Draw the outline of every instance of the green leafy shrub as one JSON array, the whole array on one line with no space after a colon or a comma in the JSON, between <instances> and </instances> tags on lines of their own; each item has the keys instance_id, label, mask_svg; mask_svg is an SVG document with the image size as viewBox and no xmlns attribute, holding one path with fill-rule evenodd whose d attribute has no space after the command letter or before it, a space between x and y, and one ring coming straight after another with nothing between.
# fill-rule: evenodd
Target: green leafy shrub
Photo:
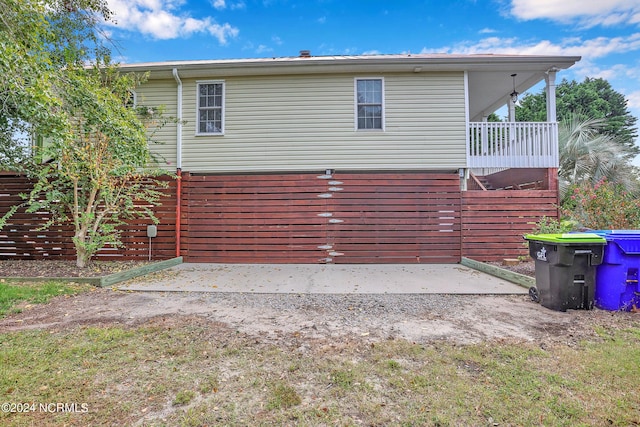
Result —
<instances>
[{"instance_id":1,"label":"green leafy shrub","mask_svg":"<svg viewBox=\"0 0 640 427\"><path fill-rule=\"evenodd\" d=\"M569 232L574 230L576 225L573 221L569 220L559 220L555 218L543 216L536 224L534 229L532 230L532 234L556 234Z\"/></svg>"},{"instance_id":2,"label":"green leafy shrub","mask_svg":"<svg viewBox=\"0 0 640 427\"><path fill-rule=\"evenodd\" d=\"M571 196L567 197L561 208L561 213L563 217L576 224L578 228L599 229L634 229L640 227L640 201L622 187L603 178L594 185L586 183L574 187Z\"/></svg>"}]
</instances>

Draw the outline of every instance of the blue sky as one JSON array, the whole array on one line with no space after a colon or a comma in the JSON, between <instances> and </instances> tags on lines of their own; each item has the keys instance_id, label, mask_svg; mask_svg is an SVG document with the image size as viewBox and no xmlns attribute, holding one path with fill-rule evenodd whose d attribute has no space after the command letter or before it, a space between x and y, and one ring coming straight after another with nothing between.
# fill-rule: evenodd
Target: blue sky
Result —
<instances>
[{"instance_id":1,"label":"blue sky","mask_svg":"<svg viewBox=\"0 0 640 427\"><path fill-rule=\"evenodd\" d=\"M339 55L417 53L487 53L565 55L580 55L583 59L575 66L561 73L559 77L581 81L586 77L602 77L627 98L630 112L640 118L640 0L323 0L107 0L117 24L106 26L106 32L121 48L119 61L126 63L174 60L247 58L296 56L301 49L309 49L313 55Z\"/></svg>"}]
</instances>

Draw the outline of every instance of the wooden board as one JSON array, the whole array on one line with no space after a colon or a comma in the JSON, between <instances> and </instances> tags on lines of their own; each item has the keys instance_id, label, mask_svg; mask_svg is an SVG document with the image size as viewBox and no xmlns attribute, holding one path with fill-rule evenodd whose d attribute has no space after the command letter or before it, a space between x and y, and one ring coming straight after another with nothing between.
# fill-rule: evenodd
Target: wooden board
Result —
<instances>
[{"instance_id":1,"label":"wooden board","mask_svg":"<svg viewBox=\"0 0 640 427\"><path fill-rule=\"evenodd\" d=\"M458 175L453 173L408 172L362 173L337 172L330 176L319 173L302 173L254 175L183 175L183 207L186 217L183 223L183 255L188 262L314 263L378 263L459 262L461 256L460 237L460 195Z\"/></svg>"},{"instance_id":2,"label":"wooden board","mask_svg":"<svg viewBox=\"0 0 640 427\"><path fill-rule=\"evenodd\" d=\"M553 218L558 218L558 193L554 190L509 190L487 191L471 190L462 193L462 248L463 256L480 261L500 261L505 258L516 258L520 256L528 256L528 247L522 236L531 232L542 216Z\"/></svg>"}]
</instances>

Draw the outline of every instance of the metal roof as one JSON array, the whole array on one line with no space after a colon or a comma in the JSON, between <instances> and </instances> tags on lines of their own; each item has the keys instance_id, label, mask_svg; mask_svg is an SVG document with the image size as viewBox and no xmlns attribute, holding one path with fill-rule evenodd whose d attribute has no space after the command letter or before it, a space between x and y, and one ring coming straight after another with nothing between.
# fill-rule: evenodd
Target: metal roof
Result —
<instances>
[{"instance_id":1,"label":"metal roof","mask_svg":"<svg viewBox=\"0 0 640 427\"><path fill-rule=\"evenodd\" d=\"M545 72L551 68L565 69L570 67L580 60L579 56L508 55L484 54L460 55L456 54L408 54L341 56L305 56L241 59L185 60L124 64L119 65L122 71L151 71L150 79L171 78L171 71L176 68L182 77L211 77L227 75L262 75L285 74L336 73L345 72L410 72L433 71L503 71L518 72L522 71Z\"/></svg>"}]
</instances>

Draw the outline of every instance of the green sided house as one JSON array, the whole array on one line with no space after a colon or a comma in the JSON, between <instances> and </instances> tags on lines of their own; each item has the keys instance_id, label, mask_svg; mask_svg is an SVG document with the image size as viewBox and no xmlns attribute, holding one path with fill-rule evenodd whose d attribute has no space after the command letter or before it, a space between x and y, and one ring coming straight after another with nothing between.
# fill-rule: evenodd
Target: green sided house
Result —
<instances>
[{"instance_id":1,"label":"green sided house","mask_svg":"<svg viewBox=\"0 0 640 427\"><path fill-rule=\"evenodd\" d=\"M521 238L542 215L557 217L558 134L555 113L555 74L575 64L580 57L499 55L439 55L313 56L303 50L298 57L235 60L181 61L122 65L122 72L149 72L149 79L136 94L137 103L150 107L161 105L181 122L161 129L161 143L152 149L182 176L178 187L176 250L188 262L311 263L456 263L464 256L488 260L511 256L522 251ZM518 95L538 84L547 89L547 123L487 122L486 117L506 105L512 118Z\"/></svg>"},{"instance_id":2,"label":"green sided house","mask_svg":"<svg viewBox=\"0 0 640 427\"><path fill-rule=\"evenodd\" d=\"M122 72L147 72L150 79L134 94L136 103L150 107L165 105L166 114L180 120L159 130L152 149L162 160L162 166L180 175L161 209L157 236L153 241L153 258L165 258L180 255L188 262L273 263L457 263L464 256L480 260L495 260L527 254L521 239L542 216L557 217L558 136L555 109L555 75L576 63L580 57L503 55L443 55L312 56L307 50L296 57L230 60L180 61L121 65ZM64 257L68 250L62 237L35 231L38 218L26 218L0 236L0 257ZM513 121L516 97L533 87L546 89L548 122L524 123ZM150 250L144 224L133 224L124 250L101 251L101 257L146 258ZM509 121L496 123L485 120L495 111L509 111ZM1 193L12 194L15 177L8 177Z\"/></svg>"}]
</instances>

